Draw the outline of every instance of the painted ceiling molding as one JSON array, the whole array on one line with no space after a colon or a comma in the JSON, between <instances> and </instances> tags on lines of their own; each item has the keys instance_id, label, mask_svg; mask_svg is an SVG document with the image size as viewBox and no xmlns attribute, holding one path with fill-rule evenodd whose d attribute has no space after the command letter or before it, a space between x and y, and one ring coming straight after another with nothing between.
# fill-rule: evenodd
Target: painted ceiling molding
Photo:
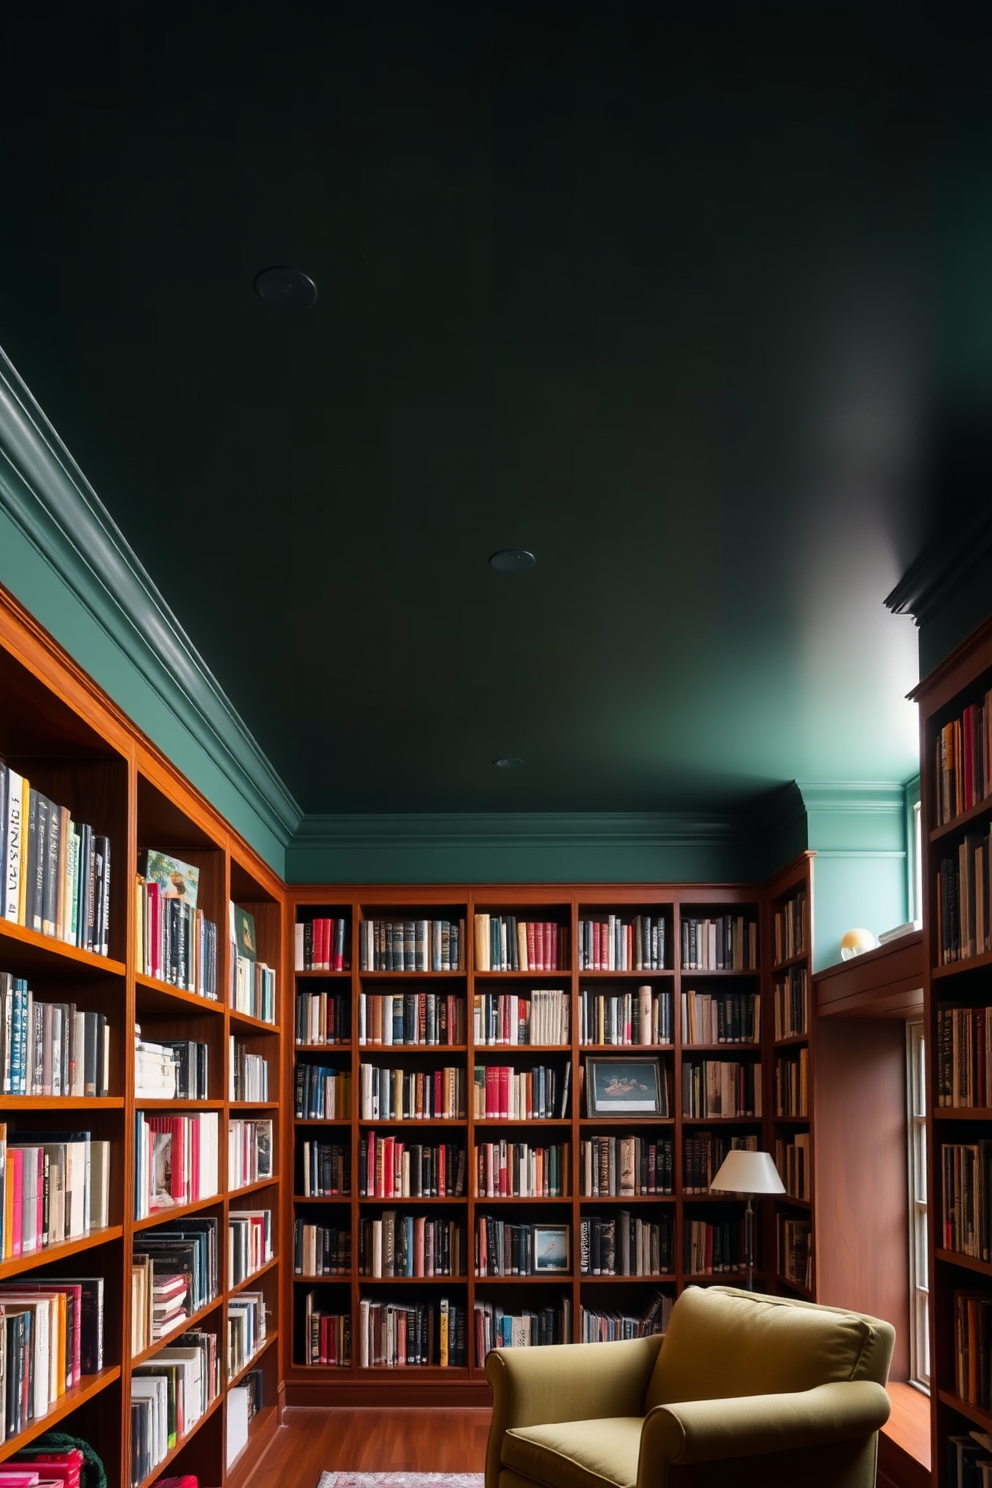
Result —
<instances>
[{"instance_id":1,"label":"painted ceiling molding","mask_svg":"<svg viewBox=\"0 0 992 1488\"><path fill-rule=\"evenodd\" d=\"M807 813L880 814L884 815L901 814L905 811L905 786L899 782L817 781L801 781L797 782Z\"/></svg>"},{"instance_id":2,"label":"painted ceiling molding","mask_svg":"<svg viewBox=\"0 0 992 1488\"><path fill-rule=\"evenodd\" d=\"M884 603L894 614L910 613L918 627L928 622L960 589L962 580L992 552L992 519L983 511L970 525L963 528L959 522L948 523L935 538L928 543L900 581L885 598Z\"/></svg>"},{"instance_id":3,"label":"painted ceiling molding","mask_svg":"<svg viewBox=\"0 0 992 1488\"><path fill-rule=\"evenodd\" d=\"M302 820L293 840L293 847L346 846L461 848L467 845L488 849L504 847L511 850L524 846L616 848L621 847L663 847L734 843L740 831L740 823L734 818L708 814L669 813L534 813L413 813L307 814Z\"/></svg>"},{"instance_id":4,"label":"painted ceiling molding","mask_svg":"<svg viewBox=\"0 0 992 1488\"><path fill-rule=\"evenodd\" d=\"M0 508L57 575L279 841L287 843L298 826L303 813L259 747L8 358L0 350Z\"/></svg>"}]
</instances>

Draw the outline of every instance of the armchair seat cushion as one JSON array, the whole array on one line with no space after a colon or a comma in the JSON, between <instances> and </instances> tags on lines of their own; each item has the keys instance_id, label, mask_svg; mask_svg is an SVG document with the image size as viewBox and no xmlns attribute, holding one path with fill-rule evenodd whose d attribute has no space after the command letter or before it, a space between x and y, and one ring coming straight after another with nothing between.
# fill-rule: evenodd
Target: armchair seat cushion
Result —
<instances>
[{"instance_id":1,"label":"armchair seat cushion","mask_svg":"<svg viewBox=\"0 0 992 1488\"><path fill-rule=\"evenodd\" d=\"M503 1438L502 1464L516 1473L547 1488L635 1488L644 1417L636 1416L571 1421L557 1424L522 1427L508 1430Z\"/></svg>"}]
</instances>

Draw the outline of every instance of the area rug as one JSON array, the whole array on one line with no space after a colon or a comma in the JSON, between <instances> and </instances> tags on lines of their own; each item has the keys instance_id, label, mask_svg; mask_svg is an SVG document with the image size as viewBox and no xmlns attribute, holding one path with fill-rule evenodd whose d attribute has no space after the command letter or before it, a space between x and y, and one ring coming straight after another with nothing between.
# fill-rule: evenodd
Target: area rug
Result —
<instances>
[{"instance_id":1,"label":"area rug","mask_svg":"<svg viewBox=\"0 0 992 1488\"><path fill-rule=\"evenodd\" d=\"M315 1488L483 1488L484 1473L366 1472L340 1471L323 1473Z\"/></svg>"}]
</instances>

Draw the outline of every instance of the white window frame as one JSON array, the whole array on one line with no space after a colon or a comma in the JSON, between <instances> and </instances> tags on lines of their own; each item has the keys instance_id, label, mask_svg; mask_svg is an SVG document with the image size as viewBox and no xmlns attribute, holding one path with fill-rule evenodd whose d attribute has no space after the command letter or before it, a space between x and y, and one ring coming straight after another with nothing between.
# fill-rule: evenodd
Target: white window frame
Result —
<instances>
[{"instance_id":1,"label":"white window frame","mask_svg":"<svg viewBox=\"0 0 992 1488\"><path fill-rule=\"evenodd\" d=\"M928 1215L926 1118L925 1036L923 1020L907 1022L907 1120L909 1237L910 1382L930 1394L930 1352L927 1219Z\"/></svg>"}]
</instances>

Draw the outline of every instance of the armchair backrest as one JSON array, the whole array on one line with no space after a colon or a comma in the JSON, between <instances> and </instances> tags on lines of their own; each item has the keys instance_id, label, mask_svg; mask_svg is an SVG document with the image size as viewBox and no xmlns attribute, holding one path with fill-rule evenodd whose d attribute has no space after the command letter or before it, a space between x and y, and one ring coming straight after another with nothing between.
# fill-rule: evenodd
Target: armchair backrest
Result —
<instances>
[{"instance_id":1,"label":"armchair backrest","mask_svg":"<svg viewBox=\"0 0 992 1488\"><path fill-rule=\"evenodd\" d=\"M894 1329L888 1323L864 1314L716 1286L708 1288L688 1287L674 1305L665 1338L648 1385L645 1410L675 1402L806 1390L823 1384L849 1380L872 1380L885 1385L894 1339Z\"/></svg>"}]
</instances>

